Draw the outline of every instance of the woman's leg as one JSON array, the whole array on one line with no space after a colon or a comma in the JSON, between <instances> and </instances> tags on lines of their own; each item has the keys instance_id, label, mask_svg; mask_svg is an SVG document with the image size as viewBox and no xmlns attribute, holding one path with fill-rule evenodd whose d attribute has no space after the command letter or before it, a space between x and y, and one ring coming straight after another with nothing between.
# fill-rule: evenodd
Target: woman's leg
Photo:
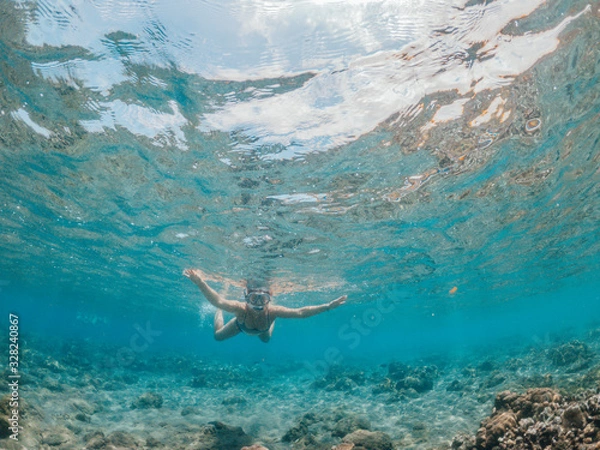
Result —
<instances>
[{"instance_id":1,"label":"woman's leg","mask_svg":"<svg viewBox=\"0 0 600 450\"><path fill-rule=\"evenodd\" d=\"M262 332L259 336L260 340L266 343L269 342L270 338L271 338L275 322L273 321L271 325L268 330L263 333Z\"/></svg>"},{"instance_id":2,"label":"woman's leg","mask_svg":"<svg viewBox=\"0 0 600 450\"><path fill-rule=\"evenodd\" d=\"M223 312L218 308L214 318L214 336L217 341L222 341L237 335L240 331L235 318L232 319L224 326Z\"/></svg>"}]
</instances>

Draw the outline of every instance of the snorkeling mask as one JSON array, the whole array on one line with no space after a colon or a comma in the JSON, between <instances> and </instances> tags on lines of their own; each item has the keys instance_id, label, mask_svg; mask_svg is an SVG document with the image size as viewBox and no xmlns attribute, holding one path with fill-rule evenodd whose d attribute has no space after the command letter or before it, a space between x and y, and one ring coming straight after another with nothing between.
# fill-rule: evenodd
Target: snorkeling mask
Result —
<instances>
[{"instance_id":1,"label":"snorkeling mask","mask_svg":"<svg viewBox=\"0 0 600 450\"><path fill-rule=\"evenodd\" d=\"M259 311L263 309L265 305L267 305L270 301L270 295L267 291L261 290L252 290L250 291L244 291L244 297L245 301L254 309Z\"/></svg>"}]
</instances>

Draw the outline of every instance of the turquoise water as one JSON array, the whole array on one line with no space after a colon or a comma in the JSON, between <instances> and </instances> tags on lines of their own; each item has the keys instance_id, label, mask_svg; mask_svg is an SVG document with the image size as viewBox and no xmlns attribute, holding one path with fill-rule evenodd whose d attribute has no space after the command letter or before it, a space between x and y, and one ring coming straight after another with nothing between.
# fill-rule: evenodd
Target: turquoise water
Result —
<instances>
[{"instance_id":1,"label":"turquoise water","mask_svg":"<svg viewBox=\"0 0 600 450\"><path fill-rule=\"evenodd\" d=\"M22 372L29 375L21 396L43 412L58 407L76 386L88 403L106 403L90 422L77 421L72 410L28 418L24 448L83 448L90 430L125 430L141 442L156 428L158 416L136 416L126 405L149 389L164 396L163 414L179 416L183 404L205 405L192 421L197 427L214 419L239 427L270 448L330 448L342 439L317 430L313 443L294 444L281 439L297 418L315 409L344 408L367 416L401 448L438 448L460 431L475 433L497 390L523 388L523 377L553 371L558 388L566 370L548 365L544 352L578 338L594 349L599 317L600 182L600 17L598 1L436 1L170 2L0 1L0 266L1 326L9 333L8 313L18 314ZM216 279L208 283L232 301L243 297L238 282L265 277L279 293L274 302L289 307L317 305L348 294L345 306L306 320L278 320L270 343L243 334L223 343L213 340L213 309L181 271L197 266ZM463 394L464 411L432 420L432 410L457 401L442 388L460 371L488 359L502 365L509 357L526 361L515 378ZM432 391L397 404L370 392L393 361L422 367L435 364L440 374ZM169 396L166 385L179 382L188 388L197 365L228 373L259 368L266 381L254 391L228 383ZM336 378L340 367L371 374L353 390L310 388L316 380ZM121 385L122 407L99 398L112 387L89 384L90 378L105 380L115 374L140 377L140 381ZM227 395L265 396L270 403L250 402L240 409L218 403ZM397 424L417 418L430 424L427 437ZM56 445L38 436L53 432L70 434ZM64 370L53 372L44 362L55 359ZM62 391L43 384L46 378L59 381Z\"/></svg>"}]
</instances>

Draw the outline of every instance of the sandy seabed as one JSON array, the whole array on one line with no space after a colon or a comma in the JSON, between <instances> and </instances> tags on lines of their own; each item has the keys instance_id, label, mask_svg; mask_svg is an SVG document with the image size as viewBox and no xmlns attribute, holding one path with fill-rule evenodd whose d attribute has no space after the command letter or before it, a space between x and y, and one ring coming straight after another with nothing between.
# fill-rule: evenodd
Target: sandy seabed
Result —
<instances>
[{"instance_id":1,"label":"sandy seabed","mask_svg":"<svg viewBox=\"0 0 600 450\"><path fill-rule=\"evenodd\" d=\"M600 379L600 332L596 330L577 336L557 336L528 347L486 351L459 356L433 356L423 360L332 366L325 375L316 377L303 362L288 360L275 363L234 364L204 360L194 355L141 353L125 364L116 363L117 348L78 341L62 341L31 336L23 338L18 396L18 441L11 429L11 388L3 382L0 410L0 449L139 449L238 450L242 448L372 450L411 449L542 449L599 448L600 405L598 390ZM10 380L8 368L3 379Z\"/></svg>"}]
</instances>

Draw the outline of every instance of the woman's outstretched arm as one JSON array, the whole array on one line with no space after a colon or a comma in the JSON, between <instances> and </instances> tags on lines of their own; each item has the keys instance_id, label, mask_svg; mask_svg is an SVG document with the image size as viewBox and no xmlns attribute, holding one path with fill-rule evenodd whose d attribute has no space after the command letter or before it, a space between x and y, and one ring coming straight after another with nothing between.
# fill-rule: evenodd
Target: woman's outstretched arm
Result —
<instances>
[{"instance_id":1,"label":"woman's outstretched arm","mask_svg":"<svg viewBox=\"0 0 600 450\"><path fill-rule=\"evenodd\" d=\"M232 313L239 313L244 310L245 306L242 302L226 300L206 283L203 278L203 272L197 269L187 269L182 273L197 285L207 300L214 306L225 311Z\"/></svg>"},{"instance_id":2,"label":"woman's outstretched arm","mask_svg":"<svg viewBox=\"0 0 600 450\"><path fill-rule=\"evenodd\" d=\"M309 306L298 308L289 308L277 305L270 305L269 310L274 318L307 318L336 308L345 303L348 296L344 295L328 303L313 306Z\"/></svg>"}]
</instances>

